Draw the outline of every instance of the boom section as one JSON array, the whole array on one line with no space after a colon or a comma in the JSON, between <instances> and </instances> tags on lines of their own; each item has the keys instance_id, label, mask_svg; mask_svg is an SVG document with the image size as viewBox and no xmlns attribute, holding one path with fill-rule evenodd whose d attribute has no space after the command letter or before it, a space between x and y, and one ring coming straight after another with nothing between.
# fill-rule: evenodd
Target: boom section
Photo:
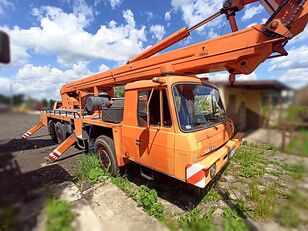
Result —
<instances>
[{"instance_id":1,"label":"boom section","mask_svg":"<svg viewBox=\"0 0 308 231\"><path fill-rule=\"evenodd\" d=\"M269 0L261 2L265 7L272 14L265 24L260 24L244 29L237 31L231 16L234 16L235 12L242 9L244 5L251 3L255 1L226 1L222 10L209 19L217 18L222 13L226 14L230 22L233 32L226 35L154 56L151 56L189 35L191 28L184 28L168 37L164 40L133 58L125 65L111 70L95 74L86 78L69 83L63 86L60 91L64 107L68 97L72 96L76 98L78 91L94 93L94 95L101 90L110 90L113 86L126 84L132 81L150 79L157 76L170 74L181 75L187 75L214 72L227 70L231 74L249 74L255 70L262 62L270 57L276 52L280 55L286 55L287 53L284 48L287 41L303 31L308 21L308 4L306 0ZM206 18L206 22L211 21ZM226 2L230 2L229 6ZM195 29L198 27L191 27Z\"/></svg>"}]
</instances>

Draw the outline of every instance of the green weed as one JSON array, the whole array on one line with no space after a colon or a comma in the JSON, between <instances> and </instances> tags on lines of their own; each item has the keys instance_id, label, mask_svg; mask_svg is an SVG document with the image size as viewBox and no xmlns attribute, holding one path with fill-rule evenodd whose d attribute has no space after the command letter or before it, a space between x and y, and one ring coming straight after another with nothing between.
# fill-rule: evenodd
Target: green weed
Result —
<instances>
[{"instance_id":1,"label":"green weed","mask_svg":"<svg viewBox=\"0 0 308 231\"><path fill-rule=\"evenodd\" d=\"M286 194L286 198L289 204L292 204L294 207L301 208L308 210L308 198L307 196L302 194L296 190L294 189Z\"/></svg>"},{"instance_id":2,"label":"green weed","mask_svg":"<svg viewBox=\"0 0 308 231\"><path fill-rule=\"evenodd\" d=\"M306 128L295 133L294 137L293 135L292 137L286 148L286 151L292 153L297 153L302 154L306 156L308 156L308 131Z\"/></svg>"},{"instance_id":3,"label":"green weed","mask_svg":"<svg viewBox=\"0 0 308 231\"><path fill-rule=\"evenodd\" d=\"M127 196L132 198L136 201L139 206L142 206L145 211L150 215L155 217L160 220L164 217L164 209L163 205L157 202L157 194L155 190L151 190L142 184L139 189L132 184L125 175L121 176L112 177L108 172L100 168L100 163L96 156L86 156L81 158L78 164L78 167L76 175L78 180L81 184L85 181L90 182L103 182L109 180L115 185L123 191Z\"/></svg>"},{"instance_id":4,"label":"green weed","mask_svg":"<svg viewBox=\"0 0 308 231\"><path fill-rule=\"evenodd\" d=\"M113 177L111 178L111 182L118 187L129 197L133 197L137 194L137 190L136 189L133 185L127 178L125 175L122 176L118 175L120 176Z\"/></svg>"},{"instance_id":5,"label":"green weed","mask_svg":"<svg viewBox=\"0 0 308 231\"><path fill-rule=\"evenodd\" d=\"M71 211L70 206L68 202L59 200L54 198L48 200L45 206L44 211L47 217L47 231L60 231L58 230L65 231L70 231L72 230L71 223L73 220L75 216L73 212Z\"/></svg>"},{"instance_id":6,"label":"green weed","mask_svg":"<svg viewBox=\"0 0 308 231\"><path fill-rule=\"evenodd\" d=\"M250 182L249 186L250 190L250 198L254 203L253 213L254 217L261 219L265 219L274 215L275 208L275 204L277 199L278 192L277 194L277 184L274 184L268 187L263 191L261 191L258 187L258 185L256 179L254 179Z\"/></svg>"},{"instance_id":7,"label":"green weed","mask_svg":"<svg viewBox=\"0 0 308 231\"><path fill-rule=\"evenodd\" d=\"M249 185L250 191L250 196L253 202L254 201L259 201L261 196L261 192L258 188L258 185L256 179L252 179L252 180Z\"/></svg>"},{"instance_id":8,"label":"green weed","mask_svg":"<svg viewBox=\"0 0 308 231\"><path fill-rule=\"evenodd\" d=\"M251 217L252 215L253 209L246 201L242 199L239 199L236 201L236 205L243 215L244 214L246 216Z\"/></svg>"},{"instance_id":9,"label":"green weed","mask_svg":"<svg viewBox=\"0 0 308 231\"><path fill-rule=\"evenodd\" d=\"M7 231L11 229L14 224L14 222L16 214L17 211L11 207L7 206L8 207L2 207L0 210L0 230L3 231Z\"/></svg>"},{"instance_id":10,"label":"green weed","mask_svg":"<svg viewBox=\"0 0 308 231\"><path fill-rule=\"evenodd\" d=\"M229 208L228 208L224 210L223 215L223 225L224 231L244 231L248 230L248 228L246 224L242 218L237 215L237 213L233 210Z\"/></svg>"},{"instance_id":11,"label":"green weed","mask_svg":"<svg viewBox=\"0 0 308 231\"><path fill-rule=\"evenodd\" d=\"M136 196L136 201L138 205L143 207L146 212L160 220L161 219L164 217L164 209L163 205L157 202L157 193L155 190L151 189L144 185L141 185L138 192Z\"/></svg>"},{"instance_id":12,"label":"green weed","mask_svg":"<svg viewBox=\"0 0 308 231\"><path fill-rule=\"evenodd\" d=\"M238 173L239 176L247 178L253 178L259 176L263 176L265 173L265 167L269 162L264 156L264 152L268 150L269 150L269 146L264 145L245 144L247 145L242 145L238 150L236 156L235 154L234 160L239 164L239 168L237 169Z\"/></svg>"},{"instance_id":13,"label":"green weed","mask_svg":"<svg viewBox=\"0 0 308 231\"><path fill-rule=\"evenodd\" d=\"M212 190L208 192L207 193L202 199L202 202L206 203L211 202L216 202L222 199L222 196L218 194L218 193L213 190Z\"/></svg>"},{"instance_id":14,"label":"green weed","mask_svg":"<svg viewBox=\"0 0 308 231\"><path fill-rule=\"evenodd\" d=\"M296 210L295 210L290 207L284 207L282 208L281 208L279 213L278 216L278 221L282 226L296 228L300 223L300 219L298 214Z\"/></svg>"},{"instance_id":15,"label":"green weed","mask_svg":"<svg viewBox=\"0 0 308 231\"><path fill-rule=\"evenodd\" d=\"M277 189L275 185L268 187L262 192L255 192L261 196L255 198L254 202L255 202L254 216L257 218L266 219L273 216L274 215L277 192Z\"/></svg>"},{"instance_id":16,"label":"green weed","mask_svg":"<svg viewBox=\"0 0 308 231\"><path fill-rule=\"evenodd\" d=\"M302 163L297 163L293 164L287 164L285 165L285 169L287 170L291 177L293 177L293 178L298 180L303 179L303 178L305 174L306 168L305 170L305 165Z\"/></svg>"},{"instance_id":17,"label":"green weed","mask_svg":"<svg viewBox=\"0 0 308 231\"><path fill-rule=\"evenodd\" d=\"M76 174L79 183L81 183L85 181L93 183L96 182L103 181L107 180L109 176L108 172L101 169L99 159L95 156L84 156L79 160L78 164L78 168Z\"/></svg>"},{"instance_id":18,"label":"green weed","mask_svg":"<svg viewBox=\"0 0 308 231\"><path fill-rule=\"evenodd\" d=\"M194 209L179 219L179 224L182 230L199 231L201 230L214 231L216 230L216 225L214 221L213 214L214 210L210 210L206 215L202 214L200 210L198 209Z\"/></svg>"}]
</instances>

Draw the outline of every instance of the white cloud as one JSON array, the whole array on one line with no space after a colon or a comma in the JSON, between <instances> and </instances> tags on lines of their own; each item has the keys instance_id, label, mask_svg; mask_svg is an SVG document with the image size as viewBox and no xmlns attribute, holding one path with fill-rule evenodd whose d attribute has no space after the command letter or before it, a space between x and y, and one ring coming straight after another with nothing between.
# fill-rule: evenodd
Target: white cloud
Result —
<instances>
[{"instance_id":1,"label":"white cloud","mask_svg":"<svg viewBox=\"0 0 308 231\"><path fill-rule=\"evenodd\" d=\"M210 28L210 31L208 33L208 38L211 39L215 38L219 36L214 30L213 28Z\"/></svg>"},{"instance_id":2,"label":"white cloud","mask_svg":"<svg viewBox=\"0 0 308 231\"><path fill-rule=\"evenodd\" d=\"M154 34L153 35L152 37L158 39L156 40L161 40L166 32L164 26L160 25L152 25L150 28L150 32Z\"/></svg>"},{"instance_id":3,"label":"white cloud","mask_svg":"<svg viewBox=\"0 0 308 231\"><path fill-rule=\"evenodd\" d=\"M304 46L294 48L296 47L291 48L288 52L288 56L285 56L273 59L270 62L271 67L267 70L269 71L282 70L286 70L304 68L308 68L308 58L307 60L308 54L308 46L306 45L302 45Z\"/></svg>"},{"instance_id":4,"label":"white cloud","mask_svg":"<svg viewBox=\"0 0 308 231\"><path fill-rule=\"evenodd\" d=\"M53 68L49 66L35 66L31 64L28 64L23 67L17 72L16 77L13 81L13 85L14 93L22 93L28 96L36 98L47 98L60 99L60 95L59 91L61 86L66 83L85 77L92 74L87 68L87 62L80 62L73 65L72 69L69 69L64 71L57 68Z\"/></svg>"},{"instance_id":5,"label":"white cloud","mask_svg":"<svg viewBox=\"0 0 308 231\"><path fill-rule=\"evenodd\" d=\"M172 6L175 11L179 10L181 11L183 15L183 19L188 26L192 26L217 12L218 10L222 8L224 0L193 0L195 1L187 0L172 0L171 5L172 3ZM220 20L216 20L216 24L211 22L211 26L218 25Z\"/></svg>"},{"instance_id":6,"label":"white cloud","mask_svg":"<svg viewBox=\"0 0 308 231\"><path fill-rule=\"evenodd\" d=\"M208 77L210 81L228 81L229 79L229 73L225 71L221 72L213 73L208 73L197 75L197 77ZM236 81L251 80L257 80L257 76L255 72L250 73L252 74L244 75L245 74L236 75Z\"/></svg>"},{"instance_id":7,"label":"white cloud","mask_svg":"<svg viewBox=\"0 0 308 231\"><path fill-rule=\"evenodd\" d=\"M159 18L159 16L155 14L151 11L146 11L143 13L140 14L143 15L147 17L147 21L149 21L155 18Z\"/></svg>"},{"instance_id":8,"label":"white cloud","mask_svg":"<svg viewBox=\"0 0 308 231\"><path fill-rule=\"evenodd\" d=\"M0 94L9 95L10 95L11 80L3 77L0 77Z\"/></svg>"},{"instance_id":9,"label":"white cloud","mask_svg":"<svg viewBox=\"0 0 308 231\"><path fill-rule=\"evenodd\" d=\"M255 72L251 72L253 73L246 75L242 74L236 77L236 80L240 81L247 80L257 80L257 74L256 76Z\"/></svg>"},{"instance_id":10,"label":"white cloud","mask_svg":"<svg viewBox=\"0 0 308 231\"><path fill-rule=\"evenodd\" d=\"M260 21L262 22L257 23L259 22L255 22L250 24L245 28L249 28L257 24L264 24L267 20L267 18L264 18Z\"/></svg>"},{"instance_id":11,"label":"white cloud","mask_svg":"<svg viewBox=\"0 0 308 231\"><path fill-rule=\"evenodd\" d=\"M109 70L110 69L107 65L103 64L102 63L99 67L99 72L103 72Z\"/></svg>"},{"instance_id":12,"label":"white cloud","mask_svg":"<svg viewBox=\"0 0 308 231\"><path fill-rule=\"evenodd\" d=\"M243 17L240 19L243 21L248 20L252 18L263 11L264 9L262 5L255 6L251 5L248 5L245 9Z\"/></svg>"},{"instance_id":13,"label":"white cloud","mask_svg":"<svg viewBox=\"0 0 308 231\"><path fill-rule=\"evenodd\" d=\"M7 11L8 8L10 8L14 9L14 7L13 3L7 0L0 0L0 17L4 16L6 11Z\"/></svg>"},{"instance_id":14,"label":"white cloud","mask_svg":"<svg viewBox=\"0 0 308 231\"><path fill-rule=\"evenodd\" d=\"M164 18L166 21L170 21L171 19L171 11L166 11L168 12L165 12Z\"/></svg>"},{"instance_id":15,"label":"white cloud","mask_svg":"<svg viewBox=\"0 0 308 231\"><path fill-rule=\"evenodd\" d=\"M76 0L74 1L73 2L73 13L76 15L80 15L82 18L82 16L86 17L88 21L92 21L94 19L93 16L93 8L87 4L84 0Z\"/></svg>"},{"instance_id":16,"label":"white cloud","mask_svg":"<svg viewBox=\"0 0 308 231\"><path fill-rule=\"evenodd\" d=\"M31 57L29 53L27 51L26 47L16 45L13 43L12 42L10 47L11 51L11 60L12 60L10 64L8 65L12 65L14 67L19 67L26 64L30 58Z\"/></svg>"},{"instance_id":17,"label":"white cloud","mask_svg":"<svg viewBox=\"0 0 308 231\"><path fill-rule=\"evenodd\" d=\"M84 61L99 58L115 61L126 61L131 57L143 50L143 44L146 40L145 31L145 27L137 28L135 22L133 13L129 10L123 11L122 15L127 23L119 25L114 21L110 21L108 25L102 25L93 35L84 29L91 23L91 17L89 17L91 9L82 5L75 7L75 13L65 13L60 9L55 7L45 6L38 9L34 9L33 14L38 18L40 25L35 27L31 27L28 29L24 29L17 26L11 29L7 28L2 28L10 34L12 45L12 63L25 63L31 51L41 54L56 54L58 62L68 67L79 61Z\"/></svg>"},{"instance_id":18,"label":"white cloud","mask_svg":"<svg viewBox=\"0 0 308 231\"><path fill-rule=\"evenodd\" d=\"M113 10L114 8L115 10L115 8L120 6L122 4L123 0L109 0L110 4Z\"/></svg>"},{"instance_id":19,"label":"white cloud","mask_svg":"<svg viewBox=\"0 0 308 231\"><path fill-rule=\"evenodd\" d=\"M308 48L307 44L299 47L293 47L288 51L290 55L277 58L270 61L270 67L267 71L284 71L284 74L281 76L279 76L279 80L283 82L287 83L296 88L298 88L308 84Z\"/></svg>"},{"instance_id":20,"label":"white cloud","mask_svg":"<svg viewBox=\"0 0 308 231\"><path fill-rule=\"evenodd\" d=\"M290 40L288 44L292 44L292 45L298 42L300 42L307 41L308 39L308 26L306 26L303 32L298 35Z\"/></svg>"},{"instance_id":21,"label":"white cloud","mask_svg":"<svg viewBox=\"0 0 308 231\"><path fill-rule=\"evenodd\" d=\"M290 69L286 71L283 75L279 77L279 81L286 83L291 86L298 89L300 88L308 85L308 67L304 68L300 68Z\"/></svg>"}]
</instances>

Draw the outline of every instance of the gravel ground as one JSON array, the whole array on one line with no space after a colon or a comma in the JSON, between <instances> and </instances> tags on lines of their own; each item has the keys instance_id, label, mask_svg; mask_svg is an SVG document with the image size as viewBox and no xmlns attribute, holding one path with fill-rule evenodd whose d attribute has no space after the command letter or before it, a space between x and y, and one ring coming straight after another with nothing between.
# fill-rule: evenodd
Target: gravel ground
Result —
<instances>
[{"instance_id":1,"label":"gravel ground","mask_svg":"<svg viewBox=\"0 0 308 231\"><path fill-rule=\"evenodd\" d=\"M16 230L31 230L37 225L37 216L41 211L44 205L44 201L49 192L46 192L46 187L55 183L60 183L68 180L72 180L72 176L78 159L81 157L80 150L72 148L64 155L61 158L62 160L52 165L44 166L45 161L44 159L57 145L51 140L46 127L44 127L36 133L28 140L22 140L20 136L39 121L39 116L20 113L2 113L0 116L0 180L0 212L14 211L21 215L14 221Z\"/></svg>"}]
</instances>

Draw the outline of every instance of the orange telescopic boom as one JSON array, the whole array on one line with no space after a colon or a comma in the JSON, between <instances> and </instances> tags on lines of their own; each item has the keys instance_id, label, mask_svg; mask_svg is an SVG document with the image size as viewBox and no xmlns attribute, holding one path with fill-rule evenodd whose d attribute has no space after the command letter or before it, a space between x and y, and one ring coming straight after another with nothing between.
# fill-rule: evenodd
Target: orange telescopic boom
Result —
<instances>
[{"instance_id":1,"label":"orange telescopic boom","mask_svg":"<svg viewBox=\"0 0 308 231\"><path fill-rule=\"evenodd\" d=\"M266 23L257 25L241 30L237 30L237 26L234 18L235 13L240 10L247 4L249 4L256 1L244 1L238 0L236 1L226 1L221 10L205 20L190 28L183 28L131 59L126 65L79 80L64 85L60 90L63 104L62 108L72 109L82 107L81 98L89 93L96 95L102 90L111 91L113 86L126 84L133 81L144 79L150 79L156 76L169 74L188 75L228 70L231 79L236 74L249 74L255 70L257 66L265 60L271 57L273 53L279 53L279 55L286 55L287 53L284 48L287 41L303 31L308 21L308 5L306 0L271 0L261 1L264 7L272 14ZM189 36L190 32L220 16L222 14L226 14L233 32L229 34L189 46L153 56L164 49Z\"/></svg>"}]
</instances>

